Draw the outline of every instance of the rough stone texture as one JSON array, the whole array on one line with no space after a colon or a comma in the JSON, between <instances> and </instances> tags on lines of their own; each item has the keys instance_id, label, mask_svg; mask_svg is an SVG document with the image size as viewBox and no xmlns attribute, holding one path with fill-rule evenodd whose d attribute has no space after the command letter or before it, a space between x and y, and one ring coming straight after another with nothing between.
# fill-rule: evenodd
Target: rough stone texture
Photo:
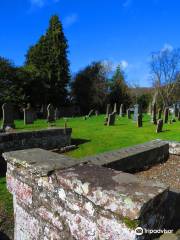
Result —
<instances>
[{"instance_id":1,"label":"rough stone texture","mask_svg":"<svg viewBox=\"0 0 180 240\"><path fill-rule=\"evenodd\" d=\"M169 143L169 153L175 155L179 155L180 157L180 142L171 141L167 142Z\"/></svg>"},{"instance_id":2,"label":"rough stone texture","mask_svg":"<svg viewBox=\"0 0 180 240\"><path fill-rule=\"evenodd\" d=\"M116 114L116 112L111 113L113 114L109 114L108 119L107 126L111 126L115 124Z\"/></svg>"},{"instance_id":3,"label":"rough stone texture","mask_svg":"<svg viewBox=\"0 0 180 240\"><path fill-rule=\"evenodd\" d=\"M166 161L169 155L169 146L168 142L166 142L159 140L155 140L150 142L149 142L131 147L121 149L104 153L89 157L84 158L85 161L90 162L97 165L104 166L112 168L126 172L131 172L138 171L158 163L161 162Z\"/></svg>"},{"instance_id":4,"label":"rough stone texture","mask_svg":"<svg viewBox=\"0 0 180 240\"><path fill-rule=\"evenodd\" d=\"M168 195L168 188L156 183L139 181L136 177L130 174L121 172L95 165L82 163L78 165L68 166L62 164L71 160L60 155L54 155L46 157L47 152L43 149L39 154L37 149L2 154L8 162L7 179L7 184L9 191L13 194L15 218L15 240L54 239L58 240L62 239L93 240L102 240L106 239L121 240L149 239L149 236L144 235L137 238L134 229L138 226L145 227L151 229L162 229L166 223L165 221L166 217L164 208ZM53 158L54 163L59 169L50 170L54 167L50 164ZM43 155L41 161L35 154ZM48 165L48 171L44 171L44 166ZM42 175L41 172L40 166L42 166ZM74 159L71 163L74 164Z\"/></svg>"}]
</instances>

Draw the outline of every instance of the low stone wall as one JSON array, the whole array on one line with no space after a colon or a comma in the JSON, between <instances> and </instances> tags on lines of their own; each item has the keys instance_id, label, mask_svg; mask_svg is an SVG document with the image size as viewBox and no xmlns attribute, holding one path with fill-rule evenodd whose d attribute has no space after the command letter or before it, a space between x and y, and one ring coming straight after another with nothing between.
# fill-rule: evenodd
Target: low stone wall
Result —
<instances>
[{"instance_id":1,"label":"low stone wall","mask_svg":"<svg viewBox=\"0 0 180 240\"><path fill-rule=\"evenodd\" d=\"M167 160L169 156L169 143L164 141L158 140L153 140L153 141L126 148L121 149L96 155L94 156L84 158L84 161L90 162L94 164L111 168L125 172L132 172L139 171L143 169L145 169L153 165Z\"/></svg>"},{"instance_id":2,"label":"low stone wall","mask_svg":"<svg viewBox=\"0 0 180 240\"><path fill-rule=\"evenodd\" d=\"M26 131L7 133L1 133L0 136L0 155L4 152L18 150L32 148L36 148L51 149L68 145L70 145L71 139L71 135L72 129L70 128L62 129L64 128L49 128L51 129L38 130L30 131ZM1 156L0 159L0 175L5 174L6 170L6 165L3 158Z\"/></svg>"},{"instance_id":3,"label":"low stone wall","mask_svg":"<svg viewBox=\"0 0 180 240\"><path fill-rule=\"evenodd\" d=\"M166 204L169 191L167 187L153 182L142 182L132 175L88 163L88 164L83 163L77 164L76 160L44 150L36 149L32 149L6 153L2 154L8 163L7 178L7 186L9 190L13 195L14 202L15 230L14 240L24 239L33 240L45 239L46 240L54 239L58 240L62 239L69 240L73 239L82 240L102 240L106 239L121 240L150 239L149 234L143 234L137 238L135 231L136 226L148 229L162 229L166 224L167 218L170 222L171 215Z\"/></svg>"}]
</instances>

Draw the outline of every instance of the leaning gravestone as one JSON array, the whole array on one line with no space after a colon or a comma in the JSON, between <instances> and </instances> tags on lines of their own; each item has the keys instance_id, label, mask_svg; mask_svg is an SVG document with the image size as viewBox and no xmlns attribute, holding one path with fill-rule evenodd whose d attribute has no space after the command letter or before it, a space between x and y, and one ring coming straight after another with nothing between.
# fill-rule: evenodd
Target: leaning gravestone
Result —
<instances>
[{"instance_id":1,"label":"leaning gravestone","mask_svg":"<svg viewBox=\"0 0 180 240\"><path fill-rule=\"evenodd\" d=\"M141 106L139 104L135 104L137 105L134 105L134 116L133 120L136 121L138 120L138 116L139 114L142 115L142 113Z\"/></svg>"},{"instance_id":2,"label":"leaning gravestone","mask_svg":"<svg viewBox=\"0 0 180 240\"><path fill-rule=\"evenodd\" d=\"M168 123L169 112L169 108L167 106L164 111L164 123Z\"/></svg>"},{"instance_id":3,"label":"leaning gravestone","mask_svg":"<svg viewBox=\"0 0 180 240\"><path fill-rule=\"evenodd\" d=\"M164 120L160 119L157 121L157 124L156 133L162 132L163 126L163 121Z\"/></svg>"},{"instance_id":4,"label":"leaning gravestone","mask_svg":"<svg viewBox=\"0 0 180 240\"><path fill-rule=\"evenodd\" d=\"M111 114L110 113L108 119L107 126L110 126L115 124L116 113L115 112Z\"/></svg>"},{"instance_id":5,"label":"leaning gravestone","mask_svg":"<svg viewBox=\"0 0 180 240\"><path fill-rule=\"evenodd\" d=\"M153 103L152 108L152 123L156 125L157 124L156 113L156 103Z\"/></svg>"},{"instance_id":6,"label":"leaning gravestone","mask_svg":"<svg viewBox=\"0 0 180 240\"><path fill-rule=\"evenodd\" d=\"M3 119L1 128L3 129L3 130L7 128L7 127L11 128L15 128L14 119L14 114L13 105L10 103L5 103L2 105Z\"/></svg>"},{"instance_id":7,"label":"leaning gravestone","mask_svg":"<svg viewBox=\"0 0 180 240\"><path fill-rule=\"evenodd\" d=\"M47 107L47 122L50 123L55 121L55 112L54 108L52 104L49 104Z\"/></svg>"},{"instance_id":8,"label":"leaning gravestone","mask_svg":"<svg viewBox=\"0 0 180 240\"><path fill-rule=\"evenodd\" d=\"M33 124L34 122L34 113L33 108L32 108L30 103L28 103L26 108L24 110L23 108L24 114L24 122L25 126L27 124Z\"/></svg>"},{"instance_id":9,"label":"leaning gravestone","mask_svg":"<svg viewBox=\"0 0 180 240\"><path fill-rule=\"evenodd\" d=\"M142 114L138 114L137 119L137 125L138 127L142 127Z\"/></svg>"},{"instance_id":10,"label":"leaning gravestone","mask_svg":"<svg viewBox=\"0 0 180 240\"><path fill-rule=\"evenodd\" d=\"M124 116L124 105L122 103L120 106L119 116L122 117Z\"/></svg>"}]
</instances>

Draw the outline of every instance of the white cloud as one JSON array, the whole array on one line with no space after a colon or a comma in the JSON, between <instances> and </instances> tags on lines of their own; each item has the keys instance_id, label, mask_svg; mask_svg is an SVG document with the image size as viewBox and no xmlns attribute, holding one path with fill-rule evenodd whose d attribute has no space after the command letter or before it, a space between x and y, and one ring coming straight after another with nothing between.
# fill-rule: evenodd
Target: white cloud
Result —
<instances>
[{"instance_id":1,"label":"white cloud","mask_svg":"<svg viewBox=\"0 0 180 240\"><path fill-rule=\"evenodd\" d=\"M173 46L167 43L166 42L161 50L163 52L164 51L168 51L166 50L171 51L173 50Z\"/></svg>"},{"instance_id":2,"label":"white cloud","mask_svg":"<svg viewBox=\"0 0 180 240\"><path fill-rule=\"evenodd\" d=\"M78 15L75 13L74 13L70 15L66 17L65 16L64 22L64 26L67 27L71 26L72 25L76 22L77 22L78 18Z\"/></svg>"},{"instance_id":3,"label":"white cloud","mask_svg":"<svg viewBox=\"0 0 180 240\"><path fill-rule=\"evenodd\" d=\"M126 60L122 60L120 63L120 67L121 66L123 70L127 69L127 68L129 65L127 61Z\"/></svg>"}]
</instances>

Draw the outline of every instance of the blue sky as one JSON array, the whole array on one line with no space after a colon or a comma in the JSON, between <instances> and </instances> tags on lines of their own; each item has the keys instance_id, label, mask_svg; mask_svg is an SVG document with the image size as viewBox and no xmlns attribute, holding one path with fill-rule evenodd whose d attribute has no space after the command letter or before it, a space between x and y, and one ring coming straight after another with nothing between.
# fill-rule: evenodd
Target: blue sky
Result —
<instances>
[{"instance_id":1,"label":"blue sky","mask_svg":"<svg viewBox=\"0 0 180 240\"><path fill-rule=\"evenodd\" d=\"M175 48L180 47L180 0L15 0L1 0L0 5L0 55L9 58L17 65L22 65L25 59L25 55L29 46L34 44L47 29L49 19L52 14L58 14L64 26L65 34L69 42L69 58L71 65L71 71L74 73L81 69L94 60L99 60L110 61L113 67L121 64L126 74L128 82L142 86L150 86L151 82L149 78L149 61L151 52L167 48Z\"/></svg>"}]
</instances>

